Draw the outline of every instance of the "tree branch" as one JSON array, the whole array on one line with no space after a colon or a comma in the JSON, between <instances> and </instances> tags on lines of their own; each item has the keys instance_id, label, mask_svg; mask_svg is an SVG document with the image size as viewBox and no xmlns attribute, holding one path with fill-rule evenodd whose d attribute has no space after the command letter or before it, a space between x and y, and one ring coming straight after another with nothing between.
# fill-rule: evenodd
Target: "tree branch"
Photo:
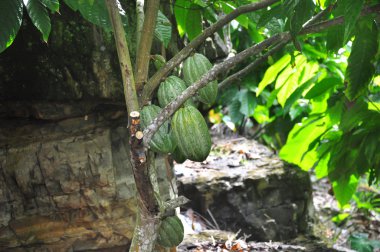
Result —
<instances>
[{"instance_id":1,"label":"tree branch","mask_svg":"<svg viewBox=\"0 0 380 252\"><path fill-rule=\"evenodd\" d=\"M144 20L144 0L136 0L136 24L137 22L136 27L136 44L139 45L140 43L140 38L142 33L142 29Z\"/></svg>"},{"instance_id":2,"label":"tree branch","mask_svg":"<svg viewBox=\"0 0 380 252\"><path fill-rule=\"evenodd\" d=\"M216 79L217 75L227 70L246 59L246 58L261 52L268 47L276 43L281 40L290 39L290 33L287 32L285 33L278 34L272 37L241 52L235 56L217 65L215 65L197 82L190 86L180 95L176 99L170 103L162 110L148 127L144 131L144 145L147 147L153 135L158 129L185 101L191 97L195 95L198 90L210 82Z\"/></svg>"},{"instance_id":3,"label":"tree branch","mask_svg":"<svg viewBox=\"0 0 380 252\"><path fill-rule=\"evenodd\" d=\"M266 8L274 3L279 2L279 0L262 0L262 1L255 3L244 5L237 8L229 14L224 16L219 20L211 26L207 28L199 35L193 40L177 54L171 59L167 63L167 64L154 74L148 81L143 90L142 95L142 103L144 104L148 102L152 94L159 84L161 80L165 77L177 66L184 60L200 45L209 37L219 29L240 15L246 13Z\"/></svg>"},{"instance_id":4,"label":"tree branch","mask_svg":"<svg viewBox=\"0 0 380 252\"><path fill-rule=\"evenodd\" d=\"M129 51L128 46L126 39L125 33L117 5L115 0L107 0L105 1L111 22L113 30L117 52L122 76L124 93L126 106L127 106L128 114L139 109L138 100L136 92L132 66L130 59Z\"/></svg>"},{"instance_id":5,"label":"tree branch","mask_svg":"<svg viewBox=\"0 0 380 252\"><path fill-rule=\"evenodd\" d=\"M150 55L152 43L154 35L154 31L155 29L157 16L159 8L159 0L148 0L146 7L146 13L142 29L142 32L140 42L138 45L138 48L135 69L136 90L140 90L147 79L148 75Z\"/></svg>"},{"instance_id":6,"label":"tree branch","mask_svg":"<svg viewBox=\"0 0 380 252\"><path fill-rule=\"evenodd\" d=\"M283 32L267 39L247 49L219 64L212 67L202 78L192 85L187 88L183 93L165 107L162 110L153 121L144 131L144 146L147 147L152 137L157 130L186 100L195 95L197 91L208 83L216 79L217 75L227 70L236 64L255 54L259 53L268 47L281 41L288 41L292 38L289 32ZM302 35L319 32L335 25L342 24L344 21L343 17L339 17L334 19L318 23L304 28L299 34ZM378 4L373 6L364 8L360 15L362 16L374 13L380 13L380 4Z\"/></svg>"},{"instance_id":7,"label":"tree branch","mask_svg":"<svg viewBox=\"0 0 380 252\"><path fill-rule=\"evenodd\" d=\"M341 16L334 19L320 22L313 25L308 26L301 30L299 34L302 35L313 33L316 33L326 29L327 28L344 23L344 18L345 17ZM371 14L375 13L380 14L380 4L376 4L376 5L364 7L360 15L362 17Z\"/></svg>"},{"instance_id":8,"label":"tree branch","mask_svg":"<svg viewBox=\"0 0 380 252\"><path fill-rule=\"evenodd\" d=\"M239 71L231 75L218 84L218 89L220 90L231 84L233 82L239 80L244 76L258 67L258 66L267 61L268 57L279 51L283 46L287 44L290 40L286 40L282 41L278 44L272 49L254 61Z\"/></svg>"}]
</instances>

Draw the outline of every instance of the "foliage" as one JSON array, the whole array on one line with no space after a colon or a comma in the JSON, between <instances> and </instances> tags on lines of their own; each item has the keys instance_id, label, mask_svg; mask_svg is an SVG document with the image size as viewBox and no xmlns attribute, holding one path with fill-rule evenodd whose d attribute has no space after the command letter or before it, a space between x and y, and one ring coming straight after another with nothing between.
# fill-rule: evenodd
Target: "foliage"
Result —
<instances>
[{"instance_id":1,"label":"foliage","mask_svg":"<svg viewBox=\"0 0 380 252\"><path fill-rule=\"evenodd\" d=\"M359 178L369 173L369 183L377 182L380 177L380 144L379 140L380 112L378 104L379 90L374 78L378 75L379 43L378 25L374 21L374 17L358 18L365 1L341 1L330 1L335 7L330 15L335 17L343 14L348 21L341 25L330 28L327 32L297 39L292 46L285 47L282 52L269 58L267 68L241 78L240 87L232 86L220 95L219 103L227 107L228 112L223 120L232 122L238 125L244 125L248 118L261 126L262 131L258 132L263 140L280 150L280 157L286 161L296 164L305 170L314 169L318 178L328 176L333 186L334 192L341 205L347 204L356 190ZM328 7L327 2L316 1L320 6L307 5L306 1L286 1L285 5L280 5L261 15L256 26L262 27L260 33L266 36L282 31L290 30L292 34L296 33L305 22L313 15L315 9ZM285 146L278 134L287 135ZM244 25L236 26L236 30L245 32ZM241 35L236 35L234 46L240 42ZM295 18L294 12L300 13L299 9L307 10ZM287 131L289 123L293 125L291 131ZM367 1L368 5L377 1Z\"/></svg>"},{"instance_id":2,"label":"foliage","mask_svg":"<svg viewBox=\"0 0 380 252\"><path fill-rule=\"evenodd\" d=\"M351 248L359 252L372 252L380 248L380 242L377 240L370 239L368 238L368 234L358 233L357 234L351 235L349 239L350 241Z\"/></svg>"}]
</instances>

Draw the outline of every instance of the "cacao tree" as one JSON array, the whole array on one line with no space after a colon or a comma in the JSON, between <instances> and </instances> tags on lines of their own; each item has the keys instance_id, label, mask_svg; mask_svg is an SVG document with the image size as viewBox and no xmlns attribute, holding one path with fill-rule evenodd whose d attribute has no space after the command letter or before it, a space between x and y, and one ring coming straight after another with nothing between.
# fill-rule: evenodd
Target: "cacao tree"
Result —
<instances>
[{"instance_id":1,"label":"cacao tree","mask_svg":"<svg viewBox=\"0 0 380 252\"><path fill-rule=\"evenodd\" d=\"M230 86L234 83L235 93L227 100L231 117L236 123L245 116L254 118L257 122L265 123L289 114L295 118L305 116L290 132L287 143L279 153L282 158L305 169L315 168L320 171L318 176L330 176L336 196L344 204L355 189L355 184L359 176L368 172L372 182L380 177L380 149L379 136L378 81L374 76L378 75L379 41L378 27L380 4L375 0L308 0L214 1L180 0L161 3L163 10L166 4L165 16L160 10L160 1L156 0L137 0L135 10L124 10L122 1L116 0L40 0L2 0L0 4L0 53L11 45L21 25L25 11L47 43L51 27L49 11L56 13L62 3L79 12L87 20L113 33L120 66L126 106L129 116L131 159L137 191L138 205L137 223L130 251L152 251L156 240L164 247L176 246L182 238L183 228L176 217L172 217L174 209L187 201L181 197L165 202L161 200L154 177L154 152L170 154L180 163L187 159L202 162L210 152L211 142L206 123L195 105L201 103L207 106L213 105L219 89L221 96L230 94ZM203 55L196 51L213 35L223 40L230 54L214 65ZM130 56L130 45L124 33L128 27L125 16L132 12L136 14L136 60ZM253 75L263 63L271 64L256 84L240 82ZM162 55L150 56L154 36L162 43ZM299 108L300 99L307 100L312 106L305 110ZM168 50L174 40L181 41L184 46ZM346 67L338 62L343 56L348 57ZM149 69L151 59L158 68L155 72ZM166 63L164 56L169 50L173 55ZM336 54L335 60L327 60L327 55ZM154 104L154 97L158 89L158 103ZM270 111L276 103L280 109ZM342 54L341 48L346 48L347 55ZM307 57L314 53L314 61Z\"/></svg>"}]
</instances>

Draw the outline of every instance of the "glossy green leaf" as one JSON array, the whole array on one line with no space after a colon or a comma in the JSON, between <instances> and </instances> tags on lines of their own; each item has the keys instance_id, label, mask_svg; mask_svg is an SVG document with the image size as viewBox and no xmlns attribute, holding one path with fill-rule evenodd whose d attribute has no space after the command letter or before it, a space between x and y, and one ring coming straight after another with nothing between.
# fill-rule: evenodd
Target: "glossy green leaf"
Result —
<instances>
[{"instance_id":1,"label":"glossy green leaf","mask_svg":"<svg viewBox=\"0 0 380 252\"><path fill-rule=\"evenodd\" d=\"M46 43L47 42L51 29L51 25L50 20L47 9L46 8L40 1L41 0L24 0L24 4L28 13L28 14L32 21L35 27L42 33L43 39Z\"/></svg>"},{"instance_id":2,"label":"glossy green leaf","mask_svg":"<svg viewBox=\"0 0 380 252\"><path fill-rule=\"evenodd\" d=\"M202 34L202 23L201 10L198 5L192 4L191 4L188 11L186 19L186 32L188 37L190 41L197 37L201 32Z\"/></svg>"},{"instance_id":3,"label":"glossy green leaf","mask_svg":"<svg viewBox=\"0 0 380 252\"><path fill-rule=\"evenodd\" d=\"M59 9L60 5L58 0L41 0L42 3L53 12L59 12Z\"/></svg>"},{"instance_id":4,"label":"glossy green leaf","mask_svg":"<svg viewBox=\"0 0 380 252\"><path fill-rule=\"evenodd\" d=\"M256 94L256 96L259 96L260 94L264 89L267 86L273 82L274 82L278 74L289 64L291 57L289 54L286 54L280 59L266 70L266 71L263 78L259 84L258 87Z\"/></svg>"},{"instance_id":5,"label":"glossy green leaf","mask_svg":"<svg viewBox=\"0 0 380 252\"><path fill-rule=\"evenodd\" d=\"M161 41L164 45L166 47L167 47L170 41L171 37L172 29L170 21L167 18L160 10L158 13L158 14L156 22L155 35L155 37Z\"/></svg>"},{"instance_id":6,"label":"glossy green leaf","mask_svg":"<svg viewBox=\"0 0 380 252\"><path fill-rule=\"evenodd\" d=\"M242 90L240 92L239 100L241 104L240 111L239 109L240 113L241 113L247 117L253 115L255 109L257 104L257 101L255 96L254 93L253 93L246 89Z\"/></svg>"},{"instance_id":7,"label":"glossy green leaf","mask_svg":"<svg viewBox=\"0 0 380 252\"><path fill-rule=\"evenodd\" d=\"M375 71L375 68L372 62L375 58L378 48L378 40L377 42L378 31L376 25L370 18L359 23L357 30L355 34L356 37L354 41L352 46L352 50L348 60L348 66L346 72L346 80L347 84L346 95L351 101L355 99L365 92L372 78Z\"/></svg>"},{"instance_id":8,"label":"glossy green leaf","mask_svg":"<svg viewBox=\"0 0 380 252\"><path fill-rule=\"evenodd\" d=\"M0 52L4 51L8 47L11 45L20 27L22 22L23 10L23 4L21 0L0 0L0 22L1 26L0 33Z\"/></svg>"},{"instance_id":9,"label":"glossy green leaf","mask_svg":"<svg viewBox=\"0 0 380 252\"><path fill-rule=\"evenodd\" d=\"M336 198L340 204L342 206L348 203L352 196L355 192L358 184L358 178L353 174L349 176L345 175L347 174L342 174L339 179L332 182L332 183L334 194Z\"/></svg>"},{"instance_id":10,"label":"glossy green leaf","mask_svg":"<svg viewBox=\"0 0 380 252\"><path fill-rule=\"evenodd\" d=\"M344 24L344 36L343 40L345 44L349 39L353 29L355 28L358 19L361 11L364 4L364 0L341 0L337 2L339 3L337 4L342 5L342 6L344 10L345 23Z\"/></svg>"}]
</instances>

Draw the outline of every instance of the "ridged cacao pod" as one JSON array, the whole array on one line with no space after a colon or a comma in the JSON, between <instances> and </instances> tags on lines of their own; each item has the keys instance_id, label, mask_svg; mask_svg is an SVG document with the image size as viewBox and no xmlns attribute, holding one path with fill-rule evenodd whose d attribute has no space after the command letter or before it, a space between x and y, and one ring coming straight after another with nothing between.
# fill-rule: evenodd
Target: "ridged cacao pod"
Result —
<instances>
[{"instance_id":1,"label":"ridged cacao pod","mask_svg":"<svg viewBox=\"0 0 380 252\"><path fill-rule=\"evenodd\" d=\"M167 120L159 129L154 135L150 143L150 146L153 151L158 152L165 153L169 153L173 152L176 146L174 139L169 129L169 124ZM140 119L141 117L141 125L144 130L153 120L157 116L161 110L161 108L155 105L149 105L142 108Z\"/></svg>"},{"instance_id":2,"label":"ridged cacao pod","mask_svg":"<svg viewBox=\"0 0 380 252\"><path fill-rule=\"evenodd\" d=\"M178 216L171 216L164 219L163 219L159 228L158 233L157 241L161 246L169 248L177 246L183 241L184 235L184 228L182 223Z\"/></svg>"},{"instance_id":3,"label":"ridged cacao pod","mask_svg":"<svg viewBox=\"0 0 380 252\"><path fill-rule=\"evenodd\" d=\"M176 162L176 163L181 164L185 161L186 161L186 157L184 155L179 149L178 146L171 155L172 157Z\"/></svg>"},{"instance_id":4,"label":"ridged cacao pod","mask_svg":"<svg viewBox=\"0 0 380 252\"><path fill-rule=\"evenodd\" d=\"M210 153L211 147L211 138L208 129L207 125L201 113L194 107L189 106L180 109L175 113L172 119L172 131L179 150L187 159L194 161L204 161Z\"/></svg>"},{"instance_id":5,"label":"ridged cacao pod","mask_svg":"<svg viewBox=\"0 0 380 252\"><path fill-rule=\"evenodd\" d=\"M194 55L186 59L183 66L183 73L185 82L188 87L197 81L212 68L212 65L208 59L203 55L196 52ZM212 81L198 91L197 99L203 103L211 105L215 102L217 96L218 86L217 81Z\"/></svg>"},{"instance_id":6,"label":"ridged cacao pod","mask_svg":"<svg viewBox=\"0 0 380 252\"><path fill-rule=\"evenodd\" d=\"M169 76L165 81L160 84L157 95L159 103L162 108L164 107L172 101L184 91L187 87L184 81L181 79L175 76ZM186 101L184 105L186 106L190 105L194 106L194 105L190 99Z\"/></svg>"}]
</instances>

